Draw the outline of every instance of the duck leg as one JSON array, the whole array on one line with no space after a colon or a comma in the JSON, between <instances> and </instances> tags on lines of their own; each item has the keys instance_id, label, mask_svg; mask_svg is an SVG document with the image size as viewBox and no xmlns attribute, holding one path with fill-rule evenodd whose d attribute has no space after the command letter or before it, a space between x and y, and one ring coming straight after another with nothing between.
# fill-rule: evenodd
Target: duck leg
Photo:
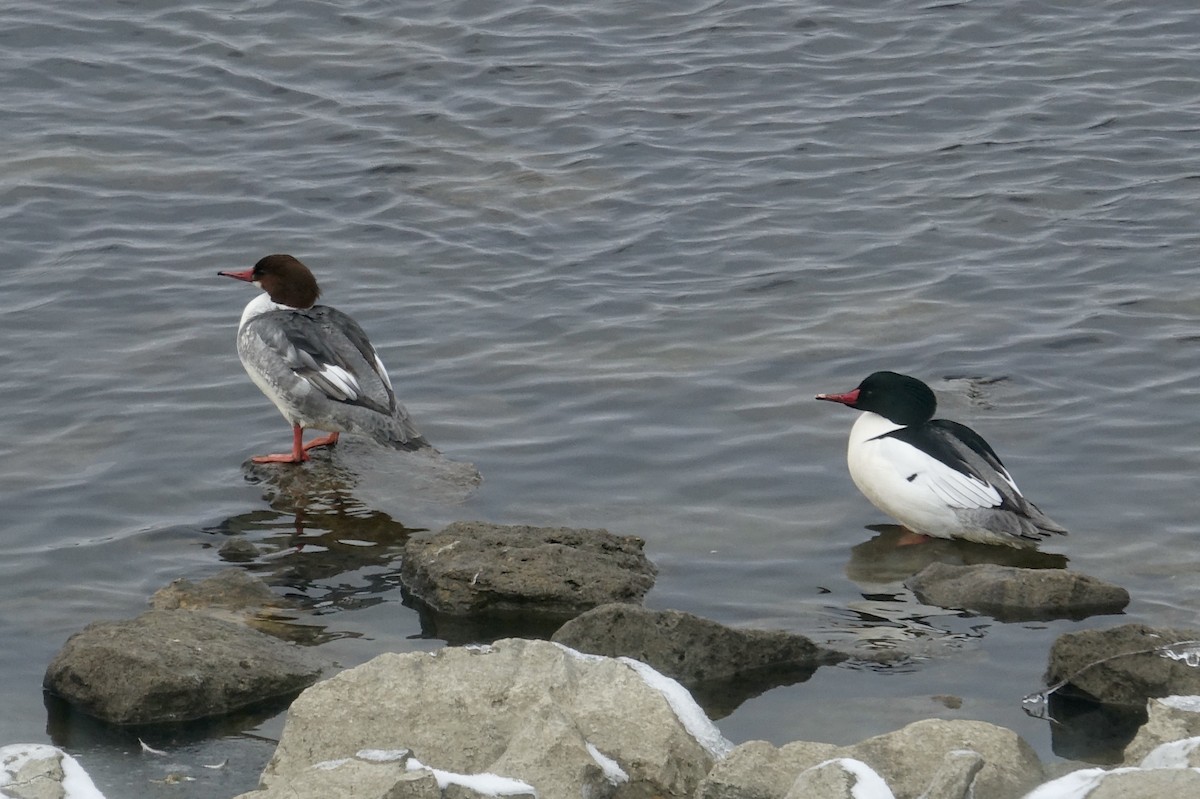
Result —
<instances>
[{"instance_id":1,"label":"duck leg","mask_svg":"<svg viewBox=\"0 0 1200 799\"><path fill-rule=\"evenodd\" d=\"M293 444L291 453L284 453L256 456L251 459L254 463L300 463L310 459L303 444L303 429L298 425L293 425Z\"/></svg>"}]
</instances>

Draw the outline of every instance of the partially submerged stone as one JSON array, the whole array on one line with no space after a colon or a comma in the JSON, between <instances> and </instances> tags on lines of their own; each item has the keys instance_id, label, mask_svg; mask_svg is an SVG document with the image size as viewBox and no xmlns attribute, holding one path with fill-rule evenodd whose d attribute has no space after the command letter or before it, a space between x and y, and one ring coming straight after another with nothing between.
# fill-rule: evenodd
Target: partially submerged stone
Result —
<instances>
[{"instance_id":1,"label":"partially submerged stone","mask_svg":"<svg viewBox=\"0 0 1200 799\"><path fill-rule=\"evenodd\" d=\"M43 688L89 715L114 724L127 725L182 722L221 715L293 695L319 678L325 662L312 652L234 622L184 610L151 610L132 620L93 623L71 637L53 659L44 676Z\"/></svg>"},{"instance_id":2,"label":"partially submerged stone","mask_svg":"<svg viewBox=\"0 0 1200 799\"><path fill-rule=\"evenodd\" d=\"M638 537L613 535L606 530L495 525L481 522L456 522L438 532L415 534L406 543L401 577L407 591L435 612L452 616L480 614L538 614L568 618L607 602L638 602L653 585L656 569L643 553L644 541Z\"/></svg>"},{"instance_id":3,"label":"partially submerged stone","mask_svg":"<svg viewBox=\"0 0 1200 799\"><path fill-rule=\"evenodd\" d=\"M732 628L704 618L674 610L655 611L631 604L608 604L593 609L567 622L554 635L552 640L583 652L612 657L630 657L645 663L686 685L712 718L726 715L745 699L773 687L807 680L819 666L843 661L847 656L819 646L804 636L781 631Z\"/></svg>"},{"instance_id":4,"label":"partially submerged stone","mask_svg":"<svg viewBox=\"0 0 1200 799\"><path fill-rule=\"evenodd\" d=\"M157 591L151 598L151 606L156 609L213 610L244 612L256 612L266 608L292 605L273 593L265 582L239 568L227 568L208 578L197 581L179 578Z\"/></svg>"},{"instance_id":5,"label":"partially submerged stone","mask_svg":"<svg viewBox=\"0 0 1200 799\"><path fill-rule=\"evenodd\" d=\"M986 564L964 566L933 562L904 583L922 603L948 608L957 608L988 615L1002 621L1025 621L1064 618L1077 620L1094 615L1120 613L1128 604L1130 597L1125 589L1090 576L1062 569L1034 569Z\"/></svg>"},{"instance_id":6,"label":"partially submerged stone","mask_svg":"<svg viewBox=\"0 0 1200 799\"><path fill-rule=\"evenodd\" d=\"M1112 628L1064 633L1058 637L1051 648L1045 680L1048 685L1063 684L1063 691L1099 702L1142 706L1148 698L1175 695L1200 695L1200 630L1181 628L1154 628L1139 624L1128 624Z\"/></svg>"}]
</instances>

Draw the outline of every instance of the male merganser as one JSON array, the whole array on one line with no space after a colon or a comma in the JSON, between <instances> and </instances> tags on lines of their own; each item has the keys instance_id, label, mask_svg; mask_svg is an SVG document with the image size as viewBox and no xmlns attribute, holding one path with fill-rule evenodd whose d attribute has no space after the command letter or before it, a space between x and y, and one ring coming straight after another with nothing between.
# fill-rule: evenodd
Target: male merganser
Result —
<instances>
[{"instance_id":1,"label":"male merganser","mask_svg":"<svg viewBox=\"0 0 1200 799\"><path fill-rule=\"evenodd\" d=\"M217 274L252 283L265 291L247 304L240 319L236 348L247 373L293 426L292 452L253 457L255 463L297 463L309 460L308 449L336 444L340 432L363 435L396 449L413 450L429 446L410 421L406 409L397 401L388 374L362 328L349 316L329 306L315 305L320 293L315 277L305 265L291 255L277 254L261 258L251 270L222 271ZM306 427L325 431L330 434L303 444L303 431Z\"/></svg>"},{"instance_id":2,"label":"male merganser","mask_svg":"<svg viewBox=\"0 0 1200 799\"><path fill-rule=\"evenodd\" d=\"M883 370L867 377L854 390L841 394L818 394L815 399L837 402L863 411L851 430L847 456L850 475L861 492L878 508L921 536L960 539L1028 548L1053 534L1067 534L1067 530L1044 515L1033 503L1027 501L992 448L974 430L953 421L932 418L937 406L933 391L919 379Z\"/></svg>"}]
</instances>

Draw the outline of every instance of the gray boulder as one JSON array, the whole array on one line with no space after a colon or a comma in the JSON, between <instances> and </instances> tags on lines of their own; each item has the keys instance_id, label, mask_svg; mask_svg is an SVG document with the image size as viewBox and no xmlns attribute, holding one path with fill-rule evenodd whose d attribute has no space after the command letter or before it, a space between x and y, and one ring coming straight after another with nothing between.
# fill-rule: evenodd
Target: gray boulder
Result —
<instances>
[{"instance_id":1,"label":"gray boulder","mask_svg":"<svg viewBox=\"0 0 1200 799\"><path fill-rule=\"evenodd\" d=\"M716 764L701 783L696 794L696 799L782 799L802 772L834 757L839 749L836 745L812 742L793 742L778 748L766 741L750 741L737 746L722 760Z\"/></svg>"},{"instance_id":2,"label":"gray boulder","mask_svg":"<svg viewBox=\"0 0 1200 799\"><path fill-rule=\"evenodd\" d=\"M881 777L863 763L844 758L836 758L821 763L802 772L785 795L783 799L858 799L864 795L877 797L886 796L883 791L888 789Z\"/></svg>"},{"instance_id":3,"label":"gray boulder","mask_svg":"<svg viewBox=\"0 0 1200 799\"><path fill-rule=\"evenodd\" d=\"M696 786L729 746L680 686L638 662L585 655L549 642L507 639L486 647L448 647L433 653L385 654L305 690L291 705L280 743L262 776L260 790L243 795L242 799L277 799L314 796L305 790L315 764L360 756L363 751L409 750L423 766L459 775L496 775L533 786L538 796L643 799L693 796ZM324 796L352 795L352 782L339 791L329 788ZM461 790L473 789L467 779Z\"/></svg>"},{"instance_id":4,"label":"gray boulder","mask_svg":"<svg viewBox=\"0 0 1200 799\"><path fill-rule=\"evenodd\" d=\"M1163 699L1150 699L1147 705L1147 721L1140 727L1132 741L1125 747L1124 762L1127 766L1141 765L1144 758L1153 750L1162 745L1200 737L1200 697L1173 696ZM1196 752L1195 766L1200 767L1200 752Z\"/></svg>"},{"instance_id":5,"label":"gray boulder","mask_svg":"<svg viewBox=\"0 0 1200 799\"><path fill-rule=\"evenodd\" d=\"M61 799L74 796L104 799L78 761L58 748L44 744L15 744L0 747L0 797L15 799Z\"/></svg>"},{"instance_id":6,"label":"gray boulder","mask_svg":"<svg viewBox=\"0 0 1200 799\"><path fill-rule=\"evenodd\" d=\"M1072 799L1163 799L1170 796L1179 798L1200 796L1200 771L1178 767L1170 768L1105 770L1100 768L1083 769L1069 774L1047 783L1028 795L1027 799L1061 799L1066 796Z\"/></svg>"},{"instance_id":7,"label":"gray boulder","mask_svg":"<svg viewBox=\"0 0 1200 799\"><path fill-rule=\"evenodd\" d=\"M1064 684L1064 691L1107 703L1142 706L1149 697L1200 694L1200 668L1187 662L1200 658L1194 651L1200 639L1200 630L1174 628L1153 628L1137 623L1101 630L1086 630L1059 635L1051 649L1045 679L1048 685Z\"/></svg>"},{"instance_id":8,"label":"gray boulder","mask_svg":"<svg viewBox=\"0 0 1200 799\"><path fill-rule=\"evenodd\" d=\"M695 799L783 799L787 797L840 797L844 786L857 784L850 777L863 778L862 768L822 765L837 759L861 763L887 784L897 799L968 799L973 796L994 799L1016 799L1037 785L1043 777L1043 767L1034 750L1012 730L982 722L961 720L923 720L898 730L843 747L798 742L778 749L761 741L741 745L711 771L698 790Z\"/></svg>"},{"instance_id":9,"label":"gray boulder","mask_svg":"<svg viewBox=\"0 0 1200 799\"><path fill-rule=\"evenodd\" d=\"M58 696L85 713L111 723L125 725L186 721L219 715L290 696L317 680L326 664L315 654L233 622L185 610L151 610L132 620L93 623L71 637L48 665L43 684L45 690Z\"/></svg>"},{"instance_id":10,"label":"gray boulder","mask_svg":"<svg viewBox=\"0 0 1200 799\"><path fill-rule=\"evenodd\" d=\"M904 582L920 602L947 608L958 608L991 616L1002 621L1023 621L1065 618L1078 620L1093 615L1119 613L1127 606L1130 597L1125 589L1086 575L1062 569L1034 569L986 564L963 566L940 563L932 563Z\"/></svg>"},{"instance_id":11,"label":"gray boulder","mask_svg":"<svg viewBox=\"0 0 1200 799\"><path fill-rule=\"evenodd\" d=\"M268 608L280 608L294 605L275 595L264 581L239 568L227 568L208 578L196 582L183 578L177 579L155 593L151 598L151 605L154 609L167 610L181 609L241 613L258 612Z\"/></svg>"},{"instance_id":12,"label":"gray boulder","mask_svg":"<svg viewBox=\"0 0 1200 799\"><path fill-rule=\"evenodd\" d=\"M401 578L407 591L437 613L454 616L485 614L541 614L566 619L607 602L638 602L653 585L656 569L643 554L644 540L631 536L616 536L605 530L496 525L479 522L456 522L436 533L413 534L405 544Z\"/></svg>"},{"instance_id":13,"label":"gray boulder","mask_svg":"<svg viewBox=\"0 0 1200 799\"><path fill-rule=\"evenodd\" d=\"M883 777L898 799L918 799L932 786L953 782L954 775L973 769L973 757L961 761L956 752L969 751L982 756L983 764L968 782L974 796L992 799L1016 799L1038 784L1043 778L1043 767L1033 748L1012 730L980 721L930 719L912 723L896 731L873 737L840 750L839 756L863 761Z\"/></svg>"},{"instance_id":14,"label":"gray boulder","mask_svg":"<svg viewBox=\"0 0 1200 799\"><path fill-rule=\"evenodd\" d=\"M807 680L819 666L844 660L847 656L819 646L804 636L780 631L735 629L694 615L672 610L656 611L630 604L608 604L592 609L567 622L554 635L552 640L580 651L612 657L632 657L685 684L712 718L719 718L735 709L739 703L772 687Z\"/></svg>"},{"instance_id":15,"label":"gray boulder","mask_svg":"<svg viewBox=\"0 0 1200 799\"><path fill-rule=\"evenodd\" d=\"M1200 796L1200 772L1190 769L1175 768L1109 773L1096 788L1086 795L1086 799L1164 799L1168 797L1193 797Z\"/></svg>"}]
</instances>

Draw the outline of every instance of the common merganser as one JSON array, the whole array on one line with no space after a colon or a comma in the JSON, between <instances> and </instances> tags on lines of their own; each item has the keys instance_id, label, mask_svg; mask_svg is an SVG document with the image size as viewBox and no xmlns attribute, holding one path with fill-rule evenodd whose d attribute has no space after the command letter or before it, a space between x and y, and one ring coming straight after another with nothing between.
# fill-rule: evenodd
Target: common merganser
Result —
<instances>
[{"instance_id":1,"label":"common merganser","mask_svg":"<svg viewBox=\"0 0 1200 799\"><path fill-rule=\"evenodd\" d=\"M265 291L247 304L240 319L236 348L246 372L294 428L292 452L253 457L255 463L297 463L309 460L308 449L336 444L340 432L363 435L396 449L413 450L430 446L413 425L405 408L397 401L388 374L362 328L351 317L329 306L315 305L320 293L315 277L305 265L291 255L277 254L264 257L246 271L222 271L217 274L252 283ZM303 444L303 430L310 427L329 434Z\"/></svg>"},{"instance_id":2,"label":"common merganser","mask_svg":"<svg viewBox=\"0 0 1200 799\"><path fill-rule=\"evenodd\" d=\"M1031 547L1053 534L1066 534L1068 530L1047 517L1023 495L993 449L976 432L958 422L932 418L936 410L936 398L931 388L916 378L887 371L873 372L849 393L816 395L816 399L836 402L863 411L851 430L847 458L850 474L858 489L879 509L922 537L953 538L1018 547Z\"/></svg>"}]
</instances>

